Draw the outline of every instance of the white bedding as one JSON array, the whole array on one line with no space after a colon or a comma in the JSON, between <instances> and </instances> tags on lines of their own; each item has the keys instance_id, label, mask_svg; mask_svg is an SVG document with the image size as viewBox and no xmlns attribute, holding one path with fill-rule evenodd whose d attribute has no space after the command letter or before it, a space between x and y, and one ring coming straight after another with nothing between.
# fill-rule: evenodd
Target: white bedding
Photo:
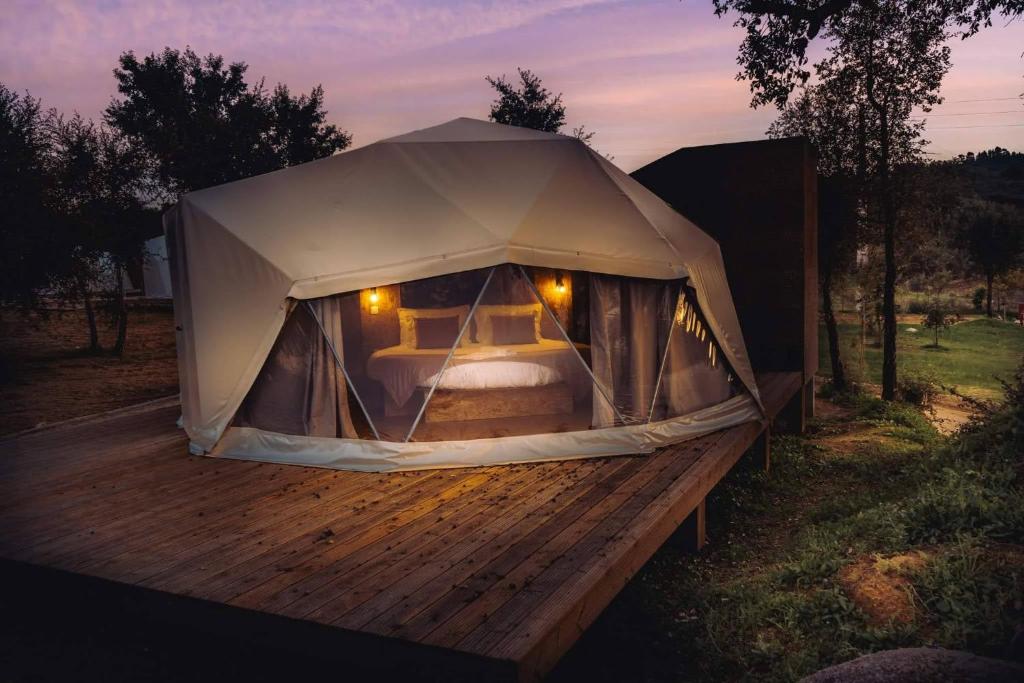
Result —
<instances>
[{"instance_id":1,"label":"white bedding","mask_svg":"<svg viewBox=\"0 0 1024 683\"><path fill-rule=\"evenodd\" d=\"M574 349L565 341L542 339L539 343L497 346L474 344L457 348L442 379L441 388L473 388L517 386L536 386L561 381L567 382L575 394L586 390L591 385ZM448 354L449 349L413 349L399 345L376 350L368 360L367 373L369 377L381 383L394 405L403 406L420 387L429 386L441 369Z\"/></svg>"},{"instance_id":2,"label":"white bedding","mask_svg":"<svg viewBox=\"0 0 1024 683\"><path fill-rule=\"evenodd\" d=\"M456 365L449 368L442 373L437 389L479 389L533 387L554 384L562 381L562 375L553 368L530 362L504 361L491 361ZM426 388L431 386L439 379L436 372L419 386Z\"/></svg>"}]
</instances>

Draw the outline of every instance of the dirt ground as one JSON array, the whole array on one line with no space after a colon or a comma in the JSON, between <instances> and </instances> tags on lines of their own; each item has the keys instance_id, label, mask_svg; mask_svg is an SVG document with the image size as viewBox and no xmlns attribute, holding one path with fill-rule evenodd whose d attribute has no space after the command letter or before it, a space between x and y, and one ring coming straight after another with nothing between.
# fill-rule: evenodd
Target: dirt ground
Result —
<instances>
[{"instance_id":1,"label":"dirt ground","mask_svg":"<svg viewBox=\"0 0 1024 683\"><path fill-rule=\"evenodd\" d=\"M7 309L0 310L0 427L0 436L44 424L96 413L174 394L178 391L173 315L169 306L135 306L130 311L126 352L123 358L118 358L106 351L100 354L89 354L87 328L82 310L51 311L46 319L34 314L28 317ZM106 350L111 346L116 332L101 322L101 342Z\"/></svg>"}]
</instances>

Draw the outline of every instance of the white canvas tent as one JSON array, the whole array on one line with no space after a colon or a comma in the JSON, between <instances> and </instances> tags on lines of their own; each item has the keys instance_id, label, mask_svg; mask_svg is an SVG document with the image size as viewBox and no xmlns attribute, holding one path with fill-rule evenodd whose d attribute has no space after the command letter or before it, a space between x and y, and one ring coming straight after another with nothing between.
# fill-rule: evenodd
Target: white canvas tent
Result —
<instances>
[{"instance_id":1,"label":"white canvas tent","mask_svg":"<svg viewBox=\"0 0 1024 683\"><path fill-rule=\"evenodd\" d=\"M144 246L145 254L142 267L143 277L143 293L147 298L160 299L172 299L172 290L165 236L161 235L146 241Z\"/></svg>"},{"instance_id":2,"label":"white canvas tent","mask_svg":"<svg viewBox=\"0 0 1024 683\"><path fill-rule=\"evenodd\" d=\"M195 453L363 470L417 469L640 452L760 417L760 402L716 242L604 158L574 138L463 118L302 165L185 195L164 217L173 282L184 425ZM561 334L529 340L535 346L558 342L561 355L579 359L594 407L592 422L579 428L481 438L430 439L418 437L417 425L431 416L426 407L454 363L479 357L477 334L489 294L503 278L528 289L526 304ZM602 336L589 345L572 340L534 284L542 273L567 274L590 277L590 334L616 315L594 306L635 296L615 282L664 284L668 293L651 294L671 307L671 325L651 338L657 382L648 381L645 396L662 391L675 328L696 336L734 388L725 399L686 414L654 420L656 410L624 418L596 356L612 371L612 337ZM405 340L389 349L369 347L349 353L354 332L344 316L349 301L369 325L367 298L411 282L442 283L445 292L470 279L475 272L484 289L462 302L453 347L437 353L407 348L407 355L438 356L431 381L417 380L419 410L394 437L382 438L377 424L403 412L390 395L375 409L371 395L381 384L364 378L363 362L399 353ZM238 418L251 391L282 398L283 374L295 369L286 353L303 343L321 355L303 365L319 379L331 375L335 429L322 437L322 403L314 387L297 399L305 411L290 433ZM396 307L419 320L457 307L413 309ZM601 422L598 402L619 419ZM274 403L276 412L296 409L296 401ZM368 422L373 434L360 433L354 422ZM519 310L491 303L492 314ZM515 324L510 314L501 323Z\"/></svg>"}]
</instances>

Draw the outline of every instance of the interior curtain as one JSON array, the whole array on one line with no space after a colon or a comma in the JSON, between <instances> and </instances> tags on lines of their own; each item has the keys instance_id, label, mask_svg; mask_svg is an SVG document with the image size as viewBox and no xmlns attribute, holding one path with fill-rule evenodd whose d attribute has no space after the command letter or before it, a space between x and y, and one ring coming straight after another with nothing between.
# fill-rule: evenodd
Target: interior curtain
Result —
<instances>
[{"instance_id":1,"label":"interior curtain","mask_svg":"<svg viewBox=\"0 0 1024 683\"><path fill-rule=\"evenodd\" d=\"M266 431L306 436L358 438L351 416L346 380L327 341L328 337L340 354L343 347L340 297L329 297L308 302L323 325L323 332L303 301L295 306L257 379L235 417L235 425L253 427Z\"/></svg>"},{"instance_id":2,"label":"interior curtain","mask_svg":"<svg viewBox=\"0 0 1024 683\"><path fill-rule=\"evenodd\" d=\"M679 287L678 282L643 280L596 274L590 274L590 333L592 368L595 377L627 423L642 423L648 420ZM618 417L612 407L595 392L593 407L593 423L596 428L615 425Z\"/></svg>"}]
</instances>

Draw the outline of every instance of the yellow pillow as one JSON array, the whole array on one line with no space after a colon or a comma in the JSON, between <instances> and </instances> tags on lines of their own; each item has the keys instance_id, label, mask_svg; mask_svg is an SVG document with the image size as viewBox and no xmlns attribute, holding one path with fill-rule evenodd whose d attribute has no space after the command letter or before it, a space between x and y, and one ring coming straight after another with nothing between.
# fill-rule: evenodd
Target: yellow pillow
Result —
<instances>
[{"instance_id":1,"label":"yellow pillow","mask_svg":"<svg viewBox=\"0 0 1024 683\"><path fill-rule=\"evenodd\" d=\"M471 308L467 305L444 308L428 309L398 308L398 315L400 330L400 345L410 349L417 349L417 343L415 319L420 318L437 318L458 316L458 323L461 331ZM468 329L459 342L459 346L464 346L468 344L470 335Z\"/></svg>"},{"instance_id":2,"label":"yellow pillow","mask_svg":"<svg viewBox=\"0 0 1024 683\"><path fill-rule=\"evenodd\" d=\"M539 302L534 304L506 305L479 305L474 315L476 326L476 338L482 344L493 345L493 329L490 318L496 315L527 315L532 314L534 318L535 343L539 343L541 336L541 326L542 306Z\"/></svg>"}]
</instances>

